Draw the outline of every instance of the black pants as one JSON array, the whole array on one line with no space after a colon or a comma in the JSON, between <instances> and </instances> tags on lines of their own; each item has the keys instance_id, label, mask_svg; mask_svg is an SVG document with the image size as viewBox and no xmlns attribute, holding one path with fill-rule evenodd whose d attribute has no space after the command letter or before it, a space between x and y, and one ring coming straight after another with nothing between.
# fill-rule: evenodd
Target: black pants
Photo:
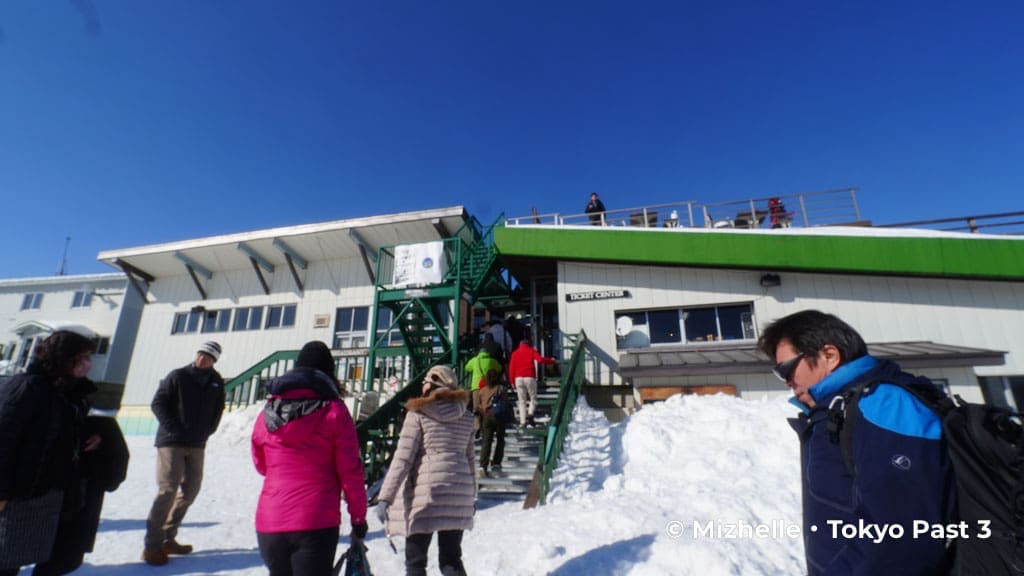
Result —
<instances>
[{"instance_id":1,"label":"black pants","mask_svg":"<svg viewBox=\"0 0 1024 576\"><path fill-rule=\"evenodd\" d=\"M438 559L442 574L446 576L465 576L465 571L461 559L462 555L461 546L463 530L438 531ZM406 537L406 576L426 576L427 555L433 532L424 534L414 534Z\"/></svg>"},{"instance_id":2,"label":"black pants","mask_svg":"<svg viewBox=\"0 0 1024 576\"><path fill-rule=\"evenodd\" d=\"M14 569L0 569L0 576L17 576L21 568L16 568Z\"/></svg>"},{"instance_id":3,"label":"black pants","mask_svg":"<svg viewBox=\"0 0 1024 576\"><path fill-rule=\"evenodd\" d=\"M480 465L484 470L488 469L490 465L500 466L503 459L505 444L505 425L493 417L484 417L482 424L482 440L480 456ZM496 441L492 459L491 447L495 437Z\"/></svg>"},{"instance_id":4,"label":"black pants","mask_svg":"<svg viewBox=\"0 0 1024 576\"><path fill-rule=\"evenodd\" d=\"M339 526L316 530L275 533L256 533L262 559L269 570L270 576L331 576L339 535Z\"/></svg>"}]
</instances>

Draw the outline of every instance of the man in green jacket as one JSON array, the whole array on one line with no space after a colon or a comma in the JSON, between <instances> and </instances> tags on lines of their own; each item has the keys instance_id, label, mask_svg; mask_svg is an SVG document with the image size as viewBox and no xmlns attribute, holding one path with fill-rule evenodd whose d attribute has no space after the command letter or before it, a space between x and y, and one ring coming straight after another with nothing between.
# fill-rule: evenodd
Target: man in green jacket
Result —
<instances>
[{"instance_id":1,"label":"man in green jacket","mask_svg":"<svg viewBox=\"0 0 1024 576\"><path fill-rule=\"evenodd\" d=\"M488 373L495 372L499 375L503 372L501 364L488 353L482 346L477 355L469 360L465 366L465 371L470 374L471 381L470 386L471 396L469 406L471 410L475 404L476 396L479 390L481 380L485 378ZM474 431L478 433L481 427L481 418L479 414L474 414Z\"/></svg>"},{"instance_id":2,"label":"man in green jacket","mask_svg":"<svg viewBox=\"0 0 1024 576\"><path fill-rule=\"evenodd\" d=\"M466 372L471 373L471 380L470 389L474 391L479 389L480 381L486 377L489 372L502 372L502 365L482 348L481 348L478 354L467 362L465 368Z\"/></svg>"}]
</instances>

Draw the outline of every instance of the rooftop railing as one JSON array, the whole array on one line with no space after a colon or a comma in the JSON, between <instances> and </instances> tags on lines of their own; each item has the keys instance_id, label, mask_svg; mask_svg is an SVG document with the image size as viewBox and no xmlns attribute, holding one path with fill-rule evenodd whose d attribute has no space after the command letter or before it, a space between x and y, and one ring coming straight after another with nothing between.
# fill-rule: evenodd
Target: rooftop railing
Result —
<instances>
[{"instance_id":1,"label":"rooftop railing","mask_svg":"<svg viewBox=\"0 0 1024 576\"><path fill-rule=\"evenodd\" d=\"M942 231L951 231L994 234L1024 235L1024 211L1010 212L916 221L891 224L877 225L883 228L924 228Z\"/></svg>"},{"instance_id":2,"label":"rooftop railing","mask_svg":"<svg viewBox=\"0 0 1024 576\"><path fill-rule=\"evenodd\" d=\"M871 225L862 220L856 198L857 189L853 187L781 196L768 196L738 201L711 203L688 201L609 210L603 212L566 214L556 213L533 214L505 219L506 226L536 225L584 225L640 227L648 228L663 227L741 228L746 229L848 225Z\"/></svg>"}]
</instances>

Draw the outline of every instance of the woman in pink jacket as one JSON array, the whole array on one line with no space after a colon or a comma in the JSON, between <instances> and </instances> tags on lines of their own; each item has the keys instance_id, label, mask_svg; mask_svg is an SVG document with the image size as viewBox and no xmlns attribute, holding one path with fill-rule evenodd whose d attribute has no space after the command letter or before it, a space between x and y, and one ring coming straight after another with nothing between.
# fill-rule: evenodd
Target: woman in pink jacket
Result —
<instances>
[{"instance_id":1,"label":"woman in pink jacket","mask_svg":"<svg viewBox=\"0 0 1024 576\"><path fill-rule=\"evenodd\" d=\"M256 512L255 523L261 555L272 576L327 576L331 574L339 534L341 496L343 492L350 519L352 540L365 538L367 501L362 466L354 423L340 396L341 389L334 375L335 363L327 346L318 340L303 346L293 369L269 384L267 404L255 423L251 441L253 460L257 471L265 477Z\"/></svg>"}]
</instances>

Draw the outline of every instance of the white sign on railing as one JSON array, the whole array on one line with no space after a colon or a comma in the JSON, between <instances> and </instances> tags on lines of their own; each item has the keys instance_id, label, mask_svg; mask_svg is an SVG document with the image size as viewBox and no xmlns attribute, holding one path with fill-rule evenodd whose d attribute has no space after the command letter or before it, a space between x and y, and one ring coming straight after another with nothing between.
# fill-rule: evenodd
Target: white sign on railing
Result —
<instances>
[{"instance_id":1,"label":"white sign on railing","mask_svg":"<svg viewBox=\"0 0 1024 576\"><path fill-rule=\"evenodd\" d=\"M444 273L444 245L442 241L405 245L395 247L394 258L393 286L397 287L438 284L442 281Z\"/></svg>"}]
</instances>

